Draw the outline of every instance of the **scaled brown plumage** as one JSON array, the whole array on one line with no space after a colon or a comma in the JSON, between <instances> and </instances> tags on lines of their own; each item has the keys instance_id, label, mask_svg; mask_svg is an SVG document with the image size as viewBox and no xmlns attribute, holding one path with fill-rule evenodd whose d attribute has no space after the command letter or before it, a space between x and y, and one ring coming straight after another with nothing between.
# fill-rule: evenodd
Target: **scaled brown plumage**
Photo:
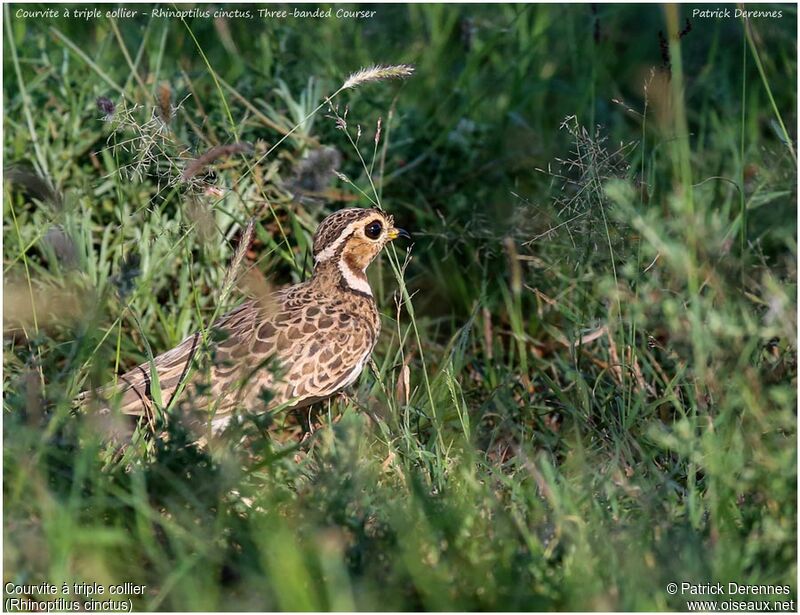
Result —
<instances>
[{"instance_id":1,"label":"scaled brown plumage","mask_svg":"<svg viewBox=\"0 0 800 615\"><path fill-rule=\"evenodd\" d=\"M223 428L237 411L260 413L276 407L302 408L333 395L356 380L371 354L380 330L380 320L364 270L388 241L408 234L394 227L392 217L377 209L345 209L328 216L320 225L314 237L314 270L310 280L274 293L263 300L251 299L221 317L206 335L194 333L173 349L158 356L154 359L163 405L186 400L200 415L196 420L210 425L213 431ZM153 400L151 369L148 361L119 377L119 400L114 400L114 387L106 387L98 392L126 415L152 416Z\"/></svg>"}]
</instances>

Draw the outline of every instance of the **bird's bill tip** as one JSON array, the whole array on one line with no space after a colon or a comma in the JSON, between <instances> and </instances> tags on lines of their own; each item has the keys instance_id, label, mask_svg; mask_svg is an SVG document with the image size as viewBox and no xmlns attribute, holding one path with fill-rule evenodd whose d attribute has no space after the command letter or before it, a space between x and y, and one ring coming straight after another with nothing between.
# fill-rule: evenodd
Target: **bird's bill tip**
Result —
<instances>
[{"instance_id":1,"label":"bird's bill tip","mask_svg":"<svg viewBox=\"0 0 800 615\"><path fill-rule=\"evenodd\" d=\"M402 237L409 240L411 239L411 235L405 230L397 227L393 227L388 231L388 235L389 239L393 241L399 237Z\"/></svg>"}]
</instances>

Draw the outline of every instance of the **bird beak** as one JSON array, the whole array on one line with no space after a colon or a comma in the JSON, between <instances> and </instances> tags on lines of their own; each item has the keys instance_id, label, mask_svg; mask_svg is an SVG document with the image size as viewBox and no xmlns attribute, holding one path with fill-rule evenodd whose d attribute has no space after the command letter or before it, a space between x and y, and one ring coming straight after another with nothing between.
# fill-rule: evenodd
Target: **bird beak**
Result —
<instances>
[{"instance_id":1,"label":"bird beak","mask_svg":"<svg viewBox=\"0 0 800 615\"><path fill-rule=\"evenodd\" d=\"M392 227L388 232L388 237L391 242L399 237L402 237L406 239L411 239L411 235L405 230L397 227Z\"/></svg>"}]
</instances>

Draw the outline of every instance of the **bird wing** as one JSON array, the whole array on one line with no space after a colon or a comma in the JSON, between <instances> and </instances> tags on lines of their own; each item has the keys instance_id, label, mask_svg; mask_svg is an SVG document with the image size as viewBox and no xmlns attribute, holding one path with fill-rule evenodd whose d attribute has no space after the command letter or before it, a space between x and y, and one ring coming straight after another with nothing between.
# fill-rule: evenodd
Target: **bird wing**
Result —
<instances>
[{"instance_id":1,"label":"bird wing","mask_svg":"<svg viewBox=\"0 0 800 615\"><path fill-rule=\"evenodd\" d=\"M298 339L291 349L291 354L280 358L288 368L284 381L290 396L304 400L297 405L307 405L331 396L354 381L360 373L374 345L377 334L370 321L330 306L316 322L315 331L307 333Z\"/></svg>"},{"instance_id":2,"label":"bird wing","mask_svg":"<svg viewBox=\"0 0 800 615\"><path fill-rule=\"evenodd\" d=\"M303 407L330 396L353 382L362 370L377 337L375 322L347 312L337 303L326 303L325 297L301 286L274 293L267 306L254 300L248 301L221 317L204 337L198 332L186 338L177 347L154 358L163 405L170 406L175 395L192 402L197 409L208 409L214 413L214 424L224 424L237 408L258 412L290 401L292 407ZM119 406L122 413L150 417L153 406L152 381L150 363L146 362L120 376L118 386L101 388L100 395L107 398L115 390L121 394ZM269 390L269 399L263 394Z\"/></svg>"},{"instance_id":3,"label":"bird wing","mask_svg":"<svg viewBox=\"0 0 800 615\"><path fill-rule=\"evenodd\" d=\"M361 371L378 335L373 321L350 313L339 303L309 289L295 287L283 296L280 309L269 317L259 320L251 330L248 351L241 357L227 357L229 365L239 365L240 391L238 398L227 397L229 403L219 408L216 415L240 406L255 412L264 409L264 388L269 391L271 407L290 402L291 407L303 407L331 396L354 380ZM217 371L213 380L217 383L225 382Z\"/></svg>"},{"instance_id":4,"label":"bird wing","mask_svg":"<svg viewBox=\"0 0 800 615\"><path fill-rule=\"evenodd\" d=\"M192 385L199 386L205 397L216 389L223 390L228 380L234 379L228 368L231 361L237 360L247 348L249 338L259 314L258 304L251 299L225 315L213 324L205 336L199 332L193 333L174 348L154 358L163 406L170 406L174 396ZM132 369L119 377L116 385L107 385L98 391L100 398L109 398L119 393L119 408L122 413L140 416L150 415L153 407L153 380L149 361ZM215 377L222 379L219 386L210 387ZM220 343L214 340L221 338ZM186 386L179 386L185 382Z\"/></svg>"}]
</instances>

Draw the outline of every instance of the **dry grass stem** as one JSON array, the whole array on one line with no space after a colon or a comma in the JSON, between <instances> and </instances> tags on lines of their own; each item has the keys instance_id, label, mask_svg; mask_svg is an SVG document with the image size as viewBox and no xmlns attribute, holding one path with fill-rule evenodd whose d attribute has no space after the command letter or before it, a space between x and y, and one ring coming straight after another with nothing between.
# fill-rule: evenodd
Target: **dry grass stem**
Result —
<instances>
[{"instance_id":1,"label":"dry grass stem","mask_svg":"<svg viewBox=\"0 0 800 615\"><path fill-rule=\"evenodd\" d=\"M241 142L228 145L223 145L212 147L196 159L187 165L181 176L181 181L185 182L192 178L218 159L228 157L242 153L249 153L253 151L252 146L248 143Z\"/></svg>"},{"instance_id":2,"label":"dry grass stem","mask_svg":"<svg viewBox=\"0 0 800 615\"><path fill-rule=\"evenodd\" d=\"M238 271L248 249L254 232L255 224L255 218L250 218L241 238L233 259L227 271L222 285L222 289L220 301L224 302L233 286L238 274Z\"/></svg>"}]
</instances>

